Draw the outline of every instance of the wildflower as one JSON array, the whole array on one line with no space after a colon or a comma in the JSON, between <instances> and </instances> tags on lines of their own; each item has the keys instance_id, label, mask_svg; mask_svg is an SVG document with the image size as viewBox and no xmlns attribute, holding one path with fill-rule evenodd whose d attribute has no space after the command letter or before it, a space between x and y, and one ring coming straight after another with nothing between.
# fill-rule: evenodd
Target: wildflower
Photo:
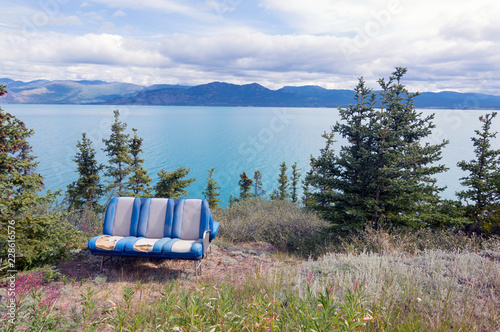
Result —
<instances>
[{"instance_id":1,"label":"wildflower","mask_svg":"<svg viewBox=\"0 0 500 332\"><path fill-rule=\"evenodd\" d=\"M307 285L311 285L313 280L314 275L313 274L309 272L308 274L307 272L306 281Z\"/></svg>"},{"instance_id":2,"label":"wildflower","mask_svg":"<svg viewBox=\"0 0 500 332\"><path fill-rule=\"evenodd\" d=\"M422 299L420 298L415 299L418 301L416 302L420 302L418 303L422 302Z\"/></svg>"},{"instance_id":3,"label":"wildflower","mask_svg":"<svg viewBox=\"0 0 500 332\"><path fill-rule=\"evenodd\" d=\"M41 307L47 310L51 308L55 303L60 296L61 292L61 288L49 288L48 293L45 298L44 298L40 304Z\"/></svg>"}]
</instances>

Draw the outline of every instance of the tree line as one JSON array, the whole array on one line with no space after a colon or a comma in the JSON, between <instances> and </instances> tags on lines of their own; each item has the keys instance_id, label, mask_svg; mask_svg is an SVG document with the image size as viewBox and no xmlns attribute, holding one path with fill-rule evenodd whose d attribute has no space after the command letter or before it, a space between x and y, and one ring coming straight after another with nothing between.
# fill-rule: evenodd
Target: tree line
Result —
<instances>
[{"instance_id":1,"label":"tree line","mask_svg":"<svg viewBox=\"0 0 500 332\"><path fill-rule=\"evenodd\" d=\"M457 193L457 200L445 200L439 196L445 188L437 186L435 175L447 171L447 167L440 163L443 148L449 143L445 140L434 144L424 142L435 127L433 122L434 114L425 117L414 108L414 99L419 94L409 92L402 80L408 69L397 67L387 80L383 78L378 81L380 92L374 92L361 77L355 89L355 102L346 109L339 108L340 120L331 127L331 131L323 134L326 144L317 157L311 156L310 169L303 180L297 163L293 163L289 177L286 162L281 163L276 188L268 196L263 189L261 172L257 169L251 178L244 172L240 174L238 184L240 191L239 197L229 196L230 205L238 204L241 200L253 198L276 200L289 200L315 212L330 222L335 230L348 232L368 226L376 228L381 226L402 225L415 227L428 226L463 227L475 231L499 233L500 224L500 150L492 149L491 142L498 134L491 131L491 124L497 113L493 112L479 117L482 128L475 131L477 136L472 138L476 159L457 162L458 167L469 174L459 180L465 189ZM150 185L151 179L141 165L145 161L138 156L142 151L142 139L137 136L137 130L133 128L134 136L131 140L124 132L127 125L119 121L119 111L115 110L115 121L111 128L111 138L103 140L109 160L105 175L113 181L105 188L107 192L115 192L119 195L150 196L152 191ZM99 195L103 192L98 185L98 174L101 166L91 159L85 161L85 156L92 156L90 144L83 139L79 143L80 153L74 158L80 168L84 165L94 165L83 172L79 171L80 179L69 187L68 194L78 207L89 202L94 205L98 197L83 196L92 194ZM155 197L179 198L187 194L186 188L196 179L186 177L190 170L182 166L172 172L162 170L158 173L159 181L153 188ZM202 193L212 207L217 206L220 201L219 187L213 178L214 168L208 170L207 185ZM335 152L335 137L342 137L346 142ZM95 183L89 186L90 178L85 174L92 174ZM299 186L302 186L303 196L298 198Z\"/></svg>"},{"instance_id":2,"label":"tree line","mask_svg":"<svg viewBox=\"0 0 500 332\"><path fill-rule=\"evenodd\" d=\"M67 193L70 208L79 211L87 208L101 213L104 207L100 203L103 198L115 196L153 197L180 198L188 194L187 187L197 179L187 177L191 170L183 165L173 171L169 171L162 169L158 172L158 182L152 187L151 178L143 167L144 159L141 159L143 139L138 136L137 129L133 128L133 137L126 133L127 124L121 121L119 110L114 110L114 122L111 126L111 133L109 139L102 139L105 146L103 150L108 157L108 165L100 164L96 159L96 151L92 146L93 142L82 132L82 139L76 143L77 152L73 160L77 165L78 179L68 186ZM296 162L292 166L291 184L286 173L288 168L285 161L280 165L280 173L277 181L279 187L268 196L272 200L289 199L293 202L299 202L298 187L301 174ZM230 205L233 205L244 199L251 198L266 198L265 192L263 188L261 171L256 170L252 179L243 172L238 183L240 190L239 197L230 196ZM208 170L207 184L202 193L212 208L218 206L221 201L219 192L220 188L213 176L214 168ZM101 174L107 177L109 183L104 186Z\"/></svg>"}]
</instances>

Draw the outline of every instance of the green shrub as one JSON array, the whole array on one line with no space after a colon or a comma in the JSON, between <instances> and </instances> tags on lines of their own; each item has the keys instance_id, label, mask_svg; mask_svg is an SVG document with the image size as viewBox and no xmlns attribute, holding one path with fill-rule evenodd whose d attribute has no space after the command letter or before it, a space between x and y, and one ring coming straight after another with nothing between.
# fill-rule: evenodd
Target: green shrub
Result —
<instances>
[{"instance_id":1,"label":"green shrub","mask_svg":"<svg viewBox=\"0 0 500 332\"><path fill-rule=\"evenodd\" d=\"M24 210L22 214L15 216L9 221L11 228L5 227L4 229L13 231L12 240L15 245L14 251L15 255L15 262L7 260L13 256L8 256L7 245L2 245L1 257L5 263L13 263L13 265L1 266L6 270L15 270L20 271L42 266L54 264L61 258L68 255L70 250L79 246L81 233L72 225L67 220L67 215L60 206L57 205L57 193L52 193L49 191L46 195L39 197L36 203Z\"/></svg>"},{"instance_id":2,"label":"green shrub","mask_svg":"<svg viewBox=\"0 0 500 332\"><path fill-rule=\"evenodd\" d=\"M275 246L278 250L298 253L305 256L310 255L315 256L325 250L325 237L328 223L318 217L315 213L303 210L287 200L269 201L255 198L242 200L239 204L229 207L225 210L214 210L215 218L221 222L220 235L234 242L261 241L267 242Z\"/></svg>"}]
</instances>

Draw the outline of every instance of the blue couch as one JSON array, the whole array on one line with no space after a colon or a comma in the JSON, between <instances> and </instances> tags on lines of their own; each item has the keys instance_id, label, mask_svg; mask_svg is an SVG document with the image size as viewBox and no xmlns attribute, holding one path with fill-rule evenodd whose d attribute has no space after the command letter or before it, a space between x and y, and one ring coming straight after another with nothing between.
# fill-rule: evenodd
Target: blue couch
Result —
<instances>
[{"instance_id":1,"label":"blue couch","mask_svg":"<svg viewBox=\"0 0 500 332\"><path fill-rule=\"evenodd\" d=\"M96 255L150 257L170 259L179 259L199 261L206 255L211 242L217 235L220 224L214 221L207 201L202 199L137 198L131 197L114 197L107 208L103 228L103 234L88 240L88 247L91 253ZM201 264L195 264L195 272L197 276Z\"/></svg>"}]
</instances>

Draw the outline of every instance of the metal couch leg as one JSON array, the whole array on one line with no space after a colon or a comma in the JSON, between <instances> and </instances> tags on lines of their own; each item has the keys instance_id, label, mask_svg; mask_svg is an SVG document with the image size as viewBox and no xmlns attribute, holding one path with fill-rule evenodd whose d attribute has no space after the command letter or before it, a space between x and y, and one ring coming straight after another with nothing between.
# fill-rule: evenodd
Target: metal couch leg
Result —
<instances>
[{"instance_id":1,"label":"metal couch leg","mask_svg":"<svg viewBox=\"0 0 500 332\"><path fill-rule=\"evenodd\" d=\"M201 260L198 261L194 260L194 268L196 280L197 283L198 281L198 270L201 277L202 269L202 265Z\"/></svg>"},{"instance_id":2,"label":"metal couch leg","mask_svg":"<svg viewBox=\"0 0 500 332\"><path fill-rule=\"evenodd\" d=\"M102 273L103 265L104 262L106 261L106 262L110 260L111 260L112 257L110 255L105 261L104 259L104 255L102 255L101 258L100 268L99 273L100 274Z\"/></svg>"}]
</instances>

